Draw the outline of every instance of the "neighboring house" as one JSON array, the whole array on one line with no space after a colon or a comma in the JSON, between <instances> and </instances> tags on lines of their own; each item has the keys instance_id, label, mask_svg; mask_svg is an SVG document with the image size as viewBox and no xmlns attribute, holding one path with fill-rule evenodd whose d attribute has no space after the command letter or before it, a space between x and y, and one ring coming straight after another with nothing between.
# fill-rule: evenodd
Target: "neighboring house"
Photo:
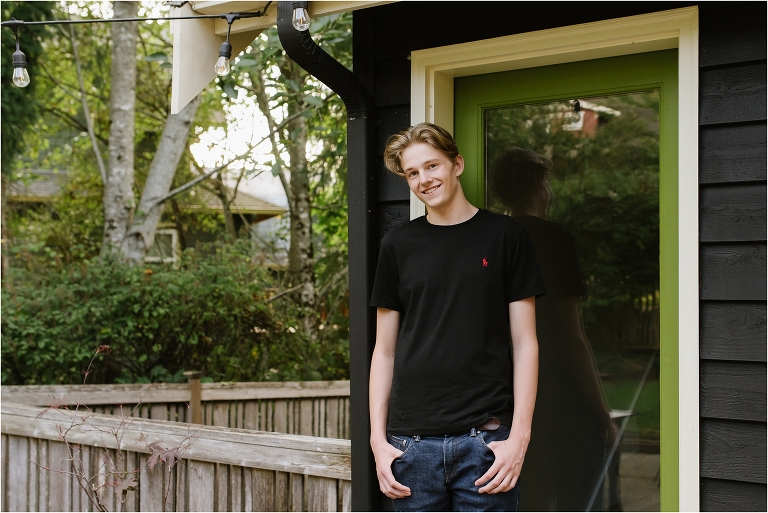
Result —
<instances>
[{"instance_id":1,"label":"neighboring house","mask_svg":"<svg viewBox=\"0 0 768 513\"><path fill-rule=\"evenodd\" d=\"M192 247L198 242L209 242L215 240L218 234L201 231L190 226L172 212L170 208L166 209L156 232L154 244L148 251L145 260L151 262L172 262L176 260L182 246L180 238L184 238L184 247ZM35 169L26 172L32 179L10 182L8 190L8 202L10 206L16 205L20 210L50 203L59 192L68 177L66 171L59 171ZM230 209L237 234L246 224L255 235L254 225L271 218L278 217L287 212L287 209L242 191L225 186L227 197L231 199ZM203 214L223 213L222 201L213 193L198 185L178 201L180 217L188 218ZM219 231L224 234L225 228L223 223Z\"/></svg>"},{"instance_id":2,"label":"neighboring house","mask_svg":"<svg viewBox=\"0 0 768 513\"><path fill-rule=\"evenodd\" d=\"M356 93L339 76L345 72L313 65L290 32L290 2L277 2L265 17L238 21L232 26L234 50L245 47L258 33L278 21L289 54L351 101L349 141L350 268L353 483L353 510L374 510L382 508L368 443L367 377L374 334L374 312L367 306L379 241L388 230L425 212L402 181L384 171L381 154L388 136L416 123L430 120L454 131L471 171L461 179L467 194L477 206L487 206L486 155L490 136L483 131L491 111L518 106L652 90L660 94L658 193L660 286L656 297L647 299L661 313L658 328L660 425L656 453L645 459L642 450L621 445L625 455L636 452L637 469L652 459L658 478L655 487L637 482L637 494L654 493L662 510L766 510L766 4L762 2L653 3L423 2L309 2L310 15L329 14L331 7L354 11L354 74L362 86ZM201 56L210 55L211 67L227 27L224 21L201 20L197 25L175 22L173 108L176 112L213 78L213 69L198 71ZM187 2L178 14L217 13L263 8L266 2ZM584 115L585 132L596 129ZM312 41L301 40L309 53Z\"/></svg>"}]
</instances>

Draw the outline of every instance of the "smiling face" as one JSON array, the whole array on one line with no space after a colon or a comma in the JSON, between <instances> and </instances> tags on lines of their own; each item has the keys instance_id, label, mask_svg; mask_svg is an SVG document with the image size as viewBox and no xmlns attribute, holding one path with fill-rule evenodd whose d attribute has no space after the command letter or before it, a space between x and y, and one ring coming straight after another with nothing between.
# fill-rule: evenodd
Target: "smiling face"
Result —
<instances>
[{"instance_id":1,"label":"smiling face","mask_svg":"<svg viewBox=\"0 0 768 513\"><path fill-rule=\"evenodd\" d=\"M459 178L464 168L464 160L459 154L453 162L440 151L425 143L415 143L403 150L401 156L401 165L410 189L432 211L446 211L464 199L464 197Z\"/></svg>"}]
</instances>

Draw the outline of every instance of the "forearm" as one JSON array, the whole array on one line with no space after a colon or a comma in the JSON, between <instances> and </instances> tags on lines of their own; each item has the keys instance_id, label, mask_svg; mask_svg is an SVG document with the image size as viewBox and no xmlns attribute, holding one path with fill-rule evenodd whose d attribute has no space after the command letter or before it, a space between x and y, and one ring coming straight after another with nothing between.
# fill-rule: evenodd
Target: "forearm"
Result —
<instances>
[{"instance_id":1,"label":"forearm","mask_svg":"<svg viewBox=\"0 0 768 513\"><path fill-rule=\"evenodd\" d=\"M386 442L386 427L393 376L395 353L399 328L399 312L382 308L377 308L377 322L376 343L372 357L369 386L369 407L371 427L371 446Z\"/></svg>"},{"instance_id":2,"label":"forearm","mask_svg":"<svg viewBox=\"0 0 768 513\"><path fill-rule=\"evenodd\" d=\"M371 434L371 443L386 441L386 428L394 365L394 358L387 355L382 351L374 350L371 365L369 388L369 399Z\"/></svg>"},{"instance_id":3,"label":"forearm","mask_svg":"<svg viewBox=\"0 0 768 513\"><path fill-rule=\"evenodd\" d=\"M521 437L527 443L530 438L531 427L537 391L538 379L538 343L536 334L535 301L533 297L510 304L510 325L512 338L513 380L512 384L513 390L514 409L511 434Z\"/></svg>"}]
</instances>

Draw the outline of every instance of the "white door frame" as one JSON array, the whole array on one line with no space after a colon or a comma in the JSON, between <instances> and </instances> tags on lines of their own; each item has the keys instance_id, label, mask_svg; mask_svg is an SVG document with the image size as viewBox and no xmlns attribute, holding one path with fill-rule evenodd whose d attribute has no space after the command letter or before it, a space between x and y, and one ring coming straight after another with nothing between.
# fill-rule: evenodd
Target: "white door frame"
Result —
<instances>
[{"instance_id":1,"label":"white door frame","mask_svg":"<svg viewBox=\"0 0 768 513\"><path fill-rule=\"evenodd\" d=\"M453 131L454 123L454 78L459 77L676 48L678 52L679 127L678 198L679 347L679 511L699 511L699 319L698 164L698 7L689 7L667 11L533 32L411 52L411 123L432 122ZM411 219L425 214L424 205L411 193Z\"/></svg>"}]
</instances>

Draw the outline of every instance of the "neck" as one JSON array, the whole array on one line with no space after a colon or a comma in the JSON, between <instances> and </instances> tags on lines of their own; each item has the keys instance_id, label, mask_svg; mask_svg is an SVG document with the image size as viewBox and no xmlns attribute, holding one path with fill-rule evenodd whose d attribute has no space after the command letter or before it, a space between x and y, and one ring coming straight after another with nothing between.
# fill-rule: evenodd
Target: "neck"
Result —
<instances>
[{"instance_id":1,"label":"neck","mask_svg":"<svg viewBox=\"0 0 768 513\"><path fill-rule=\"evenodd\" d=\"M455 225L466 221L473 217L478 210L462 195L460 198L443 208L437 209L428 209L427 221L431 224L436 225Z\"/></svg>"}]
</instances>

